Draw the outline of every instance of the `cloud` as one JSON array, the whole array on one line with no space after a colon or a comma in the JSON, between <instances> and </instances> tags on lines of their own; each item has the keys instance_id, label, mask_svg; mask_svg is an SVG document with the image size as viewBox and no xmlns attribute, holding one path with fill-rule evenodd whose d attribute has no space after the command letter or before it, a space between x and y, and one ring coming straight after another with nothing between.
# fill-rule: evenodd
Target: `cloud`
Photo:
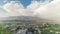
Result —
<instances>
[{"instance_id":1,"label":"cloud","mask_svg":"<svg viewBox=\"0 0 60 34\"><path fill-rule=\"evenodd\" d=\"M2 1L5 3L8 1L6 0Z\"/></svg>"},{"instance_id":2,"label":"cloud","mask_svg":"<svg viewBox=\"0 0 60 34\"><path fill-rule=\"evenodd\" d=\"M6 10L6 11L9 17L10 16L18 16L27 15L26 12L26 11L21 3L17 3L14 1L12 1L8 3L4 5L3 4L3 9Z\"/></svg>"},{"instance_id":3,"label":"cloud","mask_svg":"<svg viewBox=\"0 0 60 34\"><path fill-rule=\"evenodd\" d=\"M31 12L32 17L33 16L35 12L35 10L36 10L40 7L42 7L47 4L49 4L49 2L45 1L47 2L42 3L37 1L38 0L33 0L30 5L28 5L26 9Z\"/></svg>"},{"instance_id":4,"label":"cloud","mask_svg":"<svg viewBox=\"0 0 60 34\"><path fill-rule=\"evenodd\" d=\"M27 9L32 10L34 10L40 7L40 3L36 1L32 1L30 5L27 6Z\"/></svg>"},{"instance_id":5,"label":"cloud","mask_svg":"<svg viewBox=\"0 0 60 34\"><path fill-rule=\"evenodd\" d=\"M40 8L36 9L34 15L40 17L40 18L49 19L56 20L60 20L60 3L59 5L60 1L60 0L56 0L52 1L52 2L48 4L43 7L38 7Z\"/></svg>"},{"instance_id":6,"label":"cloud","mask_svg":"<svg viewBox=\"0 0 60 34\"><path fill-rule=\"evenodd\" d=\"M8 16L6 17L13 16L23 16L21 15L26 16L32 16L39 17L43 19L53 19L51 20L58 19L59 21L60 17L60 0L55 0L50 2L46 1L43 3L36 1L32 1L30 5L27 6L27 8L23 8L25 7L20 3L18 3L14 1L12 1L3 5L3 9L7 11L6 12L5 15L2 16Z\"/></svg>"},{"instance_id":7,"label":"cloud","mask_svg":"<svg viewBox=\"0 0 60 34\"><path fill-rule=\"evenodd\" d=\"M33 14L35 9L39 7L37 7L38 5L40 6L38 2L34 1L27 8L24 8L24 6L21 3L18 3L14 1L12 1L7 3L2 6L3 9L6 10L6 13L8 18L9 16L33 16ZM32 6L37 5L35 7ZM36 4L35 4L36 3ZM35 8L36 7L36 8ZM33 9L34 9L34 10Z\"/></svg>"},{"instance_id":8,"label":"cloud","mask_svg":"<svg viewBox=\"0 0 60 34\"><path fill-rule=\"evenodd\" d=\"M27 9L28 11L32 12L32 16L34 16L35 13L38 12L38 8L41 8L42 7L44 8L45 5L49 4L49 1L46 1L42 3L42 2L41 2L40 1L38 2L37 0L33 0L30 5L27 6ZM35 16L37 16L38 14L36 15ZM43 10L42 8L41 10ZM40 9L39 9L40 10ZM39 11L40 12L40 11Z\"/></svg>"}]
</instances>

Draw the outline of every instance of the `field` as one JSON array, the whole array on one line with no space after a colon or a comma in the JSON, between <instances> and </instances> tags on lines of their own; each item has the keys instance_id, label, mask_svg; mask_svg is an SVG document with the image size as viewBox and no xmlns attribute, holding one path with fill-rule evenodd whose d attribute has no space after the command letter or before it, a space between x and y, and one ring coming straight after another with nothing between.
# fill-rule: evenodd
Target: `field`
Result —
<instances>
[{"instance_id":1,"label":"field","mask_svg":"<svg viewBox=\"0 0 60 34\"><path fill-rule=\"evenodd\" d=\"M60 24L55 24L44 22L46 23L40 22L22 22L18 23L4 23L2 24L1 22L0 27L0 34L14 34L19 32L17 31L19 31L23 29L23 30L27 29L27 32L31 32L33 34L60 34Z\"/></svg>"}]
</instances>

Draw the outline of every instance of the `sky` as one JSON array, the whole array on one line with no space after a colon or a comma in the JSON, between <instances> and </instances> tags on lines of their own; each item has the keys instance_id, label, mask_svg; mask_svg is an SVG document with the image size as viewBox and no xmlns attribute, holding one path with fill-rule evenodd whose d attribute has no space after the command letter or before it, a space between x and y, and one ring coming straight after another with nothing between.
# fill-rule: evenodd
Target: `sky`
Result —
<instances>
[{"instance_id":1,"label":"sky","mask_svg":"<svg viewBox=\"0 0 60 34\"><path fill-rule=\"evenodd\" d=\"M60 20L60 0L0 0L0 17L5 17L18 16L31 16L38 17L44 19L49 19L56 20Z\"/></svg>"}]
</instances>

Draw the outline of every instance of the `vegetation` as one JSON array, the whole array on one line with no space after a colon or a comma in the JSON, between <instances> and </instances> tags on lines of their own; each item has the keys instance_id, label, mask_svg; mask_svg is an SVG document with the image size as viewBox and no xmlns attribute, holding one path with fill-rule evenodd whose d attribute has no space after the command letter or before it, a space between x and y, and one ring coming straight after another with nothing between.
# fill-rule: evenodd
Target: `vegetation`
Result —
<instances>
[{"instance_id":1,"label":"vegetation","mask_svg":"<svg viewBox=\"0 0 60 34\"><path fill-rule=\"evenodd\" d=\"M13 34L13 29L20 25L29 27L27 29L27 31L33 32L31 33L35 34L60 34L60 24L56 24L44 23L35 23L37 22L34 23L30 22L32 23L28 22L30 23L8 23L0 24L0 34ZM19 29L17 29L16 31L17 33Z\"/></svg>"}]
</instances>

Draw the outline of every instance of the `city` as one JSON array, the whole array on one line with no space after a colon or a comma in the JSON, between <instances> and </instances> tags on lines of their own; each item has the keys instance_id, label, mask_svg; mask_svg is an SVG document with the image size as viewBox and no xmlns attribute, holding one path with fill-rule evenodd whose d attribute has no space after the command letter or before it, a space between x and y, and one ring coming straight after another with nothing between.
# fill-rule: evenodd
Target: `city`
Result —
<instances>
[{"instance_id":1,"label":"city","mask_svg":"<svg viewBox=\"0 0 60 34\"><path fill-rule=\"evenodd\" d=\"M36 23L29 22L25 23L12 23L14 24L10 23L7 23L3 24L2 29L0 33L1 34L60 34L60 24L56 24L46 23L41 22L43 23Z\"/></svg>"}]
</instances>

